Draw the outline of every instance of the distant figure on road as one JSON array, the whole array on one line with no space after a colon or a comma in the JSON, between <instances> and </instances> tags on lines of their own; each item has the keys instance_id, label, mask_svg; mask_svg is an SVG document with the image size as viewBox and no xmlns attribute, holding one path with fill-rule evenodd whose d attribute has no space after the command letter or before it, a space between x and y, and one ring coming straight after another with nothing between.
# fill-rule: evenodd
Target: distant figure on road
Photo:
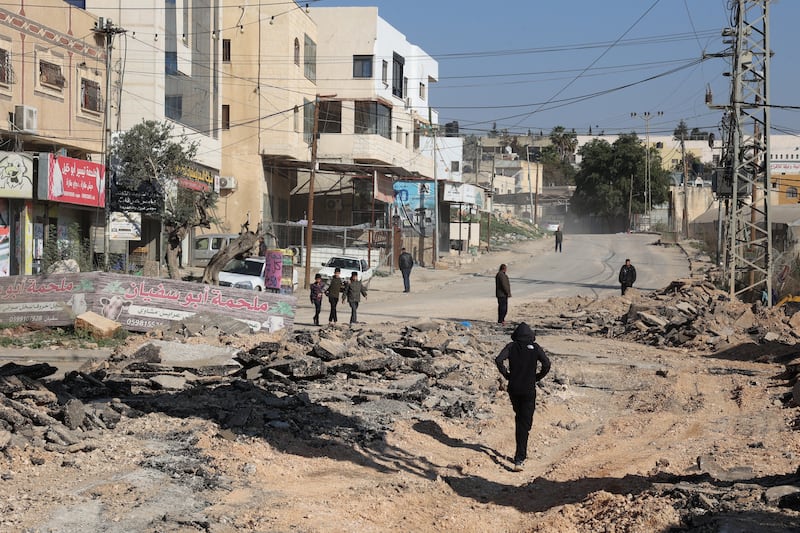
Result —
<instances>
[{"instance_id":1,"label":"distant figure on road","mask_svg":"<svg viewBox=\"0 0 800 533\"><path fill-rule=\"evenodd\" d=\"M358 274L353 272L343 294L343 301L346 299L349 304L351 309L350 324L354 324L357 323L357 311L362 295L366 300L367 292L363 286L361 281L358 280Z\"/></svg>"},{"instance_id":2,"label":"distant figure on road","mask_svg":"<svg viewBox=\"0 0 800 533\"><path fill-rule=\"evenodd\" d=\"M508 300L511 296L511 292L509 279L506 273L507 269L506 264L501 264L495 278L496 284L496 295L498 302L498 324L504 325L508 307Z\"/></svg>"},{"instance_id":3,"label":"distant figure on road","mask_svg":"<svg viewBox=\"0 0 800 533\"><path fill-rule=\"evenodd\" d=\"M527 458L527 449L529 433L532 425L536 399L536 383L547 375L551 367L551 363L544 351L535 341L535 335L531 329L526 323L522 321L515 329L511 336L512 342L506 345L497 356L495 360L497 367L502 375L508 380L507 389L515 415L515 432L516 448L514 458L514 471L522 471L524 462ZM537 372L538 363L541 363L541 370ZM504 363L508 359L508 369Z\"/></svg>"},{"instance_id":4,"label":"distant figure on road","mask_svg":"<svg viewBox=\"0 0 800 533\"><path fill-rule=\"evenodd\" d=\"M629 287L632 287L636 279L636 269L631 263L630 259L626 259L624 264L621 268L619 274L619 282L621 285L621 294L624 295Z\"/></svg>"},{"instance_id":5,"label":"distant figure on road","mask_svg":"<svg viewBox=\"0 0 800 533\"><path fill-rule=\"evenodd\" d=\"M562 250L563 234L561 228L560 224L555 232L555 251L560 253Z\"/></svg>"},{"instance_id":6,"label":"distant figure on road","mask_svg":"<svg viewBox=\"0 0 800 533\"><path fill-rule=\"evenodd\" d=\"M336 267L334 271L334 276L330 281L329 285L325 293L328 297L331 308L329 315L329 324L334 324L338 322L337 309L338 301L343 289L343 281L340 276L341 271L339 267Z\"/></svg>"},{"instance_id":7,"label":"distant figure on road","mask_svg":"<svg viewBox=\"0 0 800 533\"><path fill-rule=\"evenodd\" d=\"M414 263L413 258L410 253L407 252L405 248L402 248L398 260L399 267L403 277L404 289L404 293L410 293L410 274Z\"/></svg>"},{"instance_id":8,"label":"distant figure on road","mask_svg":"<svg viewBox=\"0 0 800 533\"><path fill-rule=\"evenodd\" d=\"M322 302L325 289L322 279L321 274L316 273L314 282L310 288L310 299L315 308L315 313L313 319L314 325L319 326L319 314L320 316Z\"/></svg>"}]
</instances>

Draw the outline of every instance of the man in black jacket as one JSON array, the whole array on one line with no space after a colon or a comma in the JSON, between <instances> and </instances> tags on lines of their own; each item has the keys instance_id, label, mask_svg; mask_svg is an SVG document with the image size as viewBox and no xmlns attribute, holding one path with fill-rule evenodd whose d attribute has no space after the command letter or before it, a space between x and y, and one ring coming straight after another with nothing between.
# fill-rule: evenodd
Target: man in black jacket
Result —
<instances>
[{"instance_id":1,"label":"man in black jacket","mask_svg":"<svg viewBox=\"0 0 800 533\"><path fill-rule=\"evenodd\" d=\"M404 289L405 294L410 292L410 274L413 267L413 258L410 253L407 252L405 248L402 248L398 260L399 269L400 269L403 277Z\"/></svg>"},{"instance_id":2,"label":"man in black jacket","mask_svg":"<svg viewBox=\"0 0 800 533\"><path fill-rule=\"evenodd\" d=\"M511 297L510 281L507 275L507 268L506 264L501 264L495 278L496 284L496 297L498 301L498 324L504 325L508 309L508 298Z\"/></svg>"},{"instance_id":3,"label":"man in black jacket","mask_svg":"<svg viewBox=\"0 0 800 533\"><path fill-rule=\"evenodd\" d=\"M544 351L535 341L535 335L531 329L526 323L522 322L515 329L511 336L512 342L506 345L495 359L497 367L502 375L508 380L507 389L515 415L515 431L516 449L514 457L514 471L522 471L524 462L527 457L527 445L535 409L536 393L536 382L540 380L547 375L551 367L551 363ZM541 363L541 370L537 371L538 363ZM504 363L508 359L508 368Z\"/></svg>"},{"instance_id":4,"label":"man in black jacket","mask_svg":"<svg viewBox=\"0 0 800 533\"><path fill-rule=\"evenodd\" d=\"M632 287L636 279L636 269L631 263L630 259L626 259L624 264L621 268L619 275L619 281L621 285L621 294L625 295L627 288Z\"/></svg>"}]
</instances>

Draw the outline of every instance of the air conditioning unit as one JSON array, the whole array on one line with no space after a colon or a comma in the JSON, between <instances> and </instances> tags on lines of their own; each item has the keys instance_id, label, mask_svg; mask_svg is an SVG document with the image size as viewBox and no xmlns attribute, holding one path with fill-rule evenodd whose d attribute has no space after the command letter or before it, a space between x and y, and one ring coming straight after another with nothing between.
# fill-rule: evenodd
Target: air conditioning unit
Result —
<instances>
[{"instance_id":1,"label":"air conditioning unit","mask_svg":"<svg viewBox=\"0 0 800 533\"><path fill-rule=\"evenodd\" d=\"M337 199L329 198L325 200L325 206L327 210L341 211L342 207L342 199Z\"/></svg>"},{"instance_id":2,"label":"air conditioning unit","mask_svg":"<svg viewBox=\"0 0 800 533\"><path fill-rule=\"evenodd\" d=\"M37 133L38 129L38 111L35 107L24 105L15 105L14 114L14 126L16 130L25 133Z\"/></svg>"},{"instance_id":3,"label":"air conditioning unit","mask_svg":"<svg viewBox=\"0 0 800 533\"><path fill-rule=\"evenodd\" d=\"M236 179L231 176L220 176L219 181L219 185L220 189L236 189L237 185Z\"/></svg>"},{"instance_id":4,"label":"air conditioning unit","mask_svg":"<svg viewBox=\"0 0 800 533\"><path fill-rule=\"evenodd\" d=\"M410 97L408 97L404 99L405 104L405 108L406 110L410 109L412 105L412 101Z\"/></svg>"}]
</instances>

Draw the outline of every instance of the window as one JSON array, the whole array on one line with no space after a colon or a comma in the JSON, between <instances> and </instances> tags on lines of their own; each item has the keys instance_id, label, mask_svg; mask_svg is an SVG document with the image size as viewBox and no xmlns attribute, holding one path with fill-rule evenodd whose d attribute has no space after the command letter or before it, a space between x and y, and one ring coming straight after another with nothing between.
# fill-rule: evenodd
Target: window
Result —
<instances>
[{"instance_id":1,"label":"window","mask_svg":"<svg viewBox=\"0 0 800 533\"><path fill-rule=\"evenodd\" d=\"M223 39L222 44L222 62L231 62L231 39Z\"/></svg>"},{"instance_id":2,"label":"window","mask_svg":"<svg viewBox=\"0 0 800 533\"><path fill-rule=\"evenodd\" d=\"M299 66L300 64L300 48L299 41L296 37L294 40L294 61L295 65Z\"/></svg>"},{"instance_id":3,"label":"window","mask_svg":"<svg viewBox=\"0 0 800 533\"><path fill-rule=\"evenodd\" d=\"M82 109L97 112L102 112L102 100L100 83L95 81L89 80L85 78L81 78L80 96Z\"/></svg>"},{"instance_id":4,"label":"window","mask_svg":"<svg viewBox=\"0 0 800 533\"><path fill-rule=\"evenodd\" d=\"M450 165L451 172L459 172L460 170L460 161L451 161L451 167Z\"/></svg>"},{"instance_id":5,"label":"window","mask_svg":"<svg viewBox=\"0 0 800 533\"><path fill-rule=\"evenodd\" d=\"M42 60L39 63L39 72L40 84L57 88L60 90L66 86L66 80L62 73L61 66L57 64Z\"/></svg>"},{"instance_id":6,"label":"window","mask_svg":"<svg viewBox=\"0 0 800 533\"><path fill-rule=\"evenodd\" d=\"M222 112L221 121L223 130L230 130L230 105L226 104L222 104Z\"/></svg>"},{"instance_id":7,"label":"window","mask_svg":"<svg viewBox=\"0 0 800 533\"><path fill-rule=\"evenodd\" d=\"M307 35L305 36L304 51L304 73L306 78L312 82L316 82L316 43Z\"/></svg>"},{"instance_id":8,"label":"window","mask_svg":"<svg viewBox=\"0 0 800 533\"><path fill-rule=\"evenodd\" d=\"M798 196L798 191L796 187L788 187L786 191L786 197L790 199L796 199Z\"/></svg>"},{"instance_id":9,"label":"window","mask_svg":"<svg viewBox=\"0 0 800 533\"><path fill-rule=\"evenodd\" d=\"M179 75L178 67L177 51L169 52L165 52L165 74L170 75Z\"/></svg>"},{"instance_id":10,"label":"window","mask_svg":"<svg viewBox=\"0 0 800 533\"><path fill-rule=\"evenodd\" d=\"M0 49L0 83L5 84L12 84L11 56L9 51L4 49Z\"/></svg>"},{"instance_id":11,"label":"window","mask_svg":"<svg viewBox=\"0 0 800 533\"><path fill-rule=\"evenodd\" d=\"M342 103L341 101L320 101L319 118L319 133L341 133Z\"/></svg>"},{"instance_id":12,"label":"window","mask_svg":"<svg viewBox=\"0 0 800 533\"><path fill-rule=\"evenodd\" d=\"M386 60L382 60L382 80L384 84L388 85L388 63Z\"/></svg>"},{"instance_id":13,"label":"window","mask_svg":"<svg viewBox=\"0 0 800 533\"><path fill-rule=\"evenodd\" d=\"M373 73L372 69L373 63L373 56L369 55L353 55L353 78L373 78Z\"/></svg>"},{"instance_id":14,"label":"window","mask_svg":"<svg viewBox=\"0 0 800 533\"><path fill-rule=\"evenodd\" d=\"M423 100L427 99L426 98L426 86L424 83L420 83L419 86L419 98Z\"/></svg>"},{"instance_id":15,"label":"window","mask_svg":"<svg viewBox=\"0 0 800 533\"><path fill-rule=\"evenodd\" d=\"M404 92L403 93L404 70L404 58L396 53L394 53L393 58L392 93L394 97L403 98Z\"/></svg>"},{"instance_id":16,"label":"window","mask_svg":"<svg viewBox=\"0 0 800 533\"><path fill-rule=\"evenodd\" d=\"M166 117L175 120L179 120L182 116L182 95L169 95L165 97L165 113Z\"/></svg>"},{"instance_id":17,"label":"window","mask_svg":"<svg viewBox=\"0 0 800 533\"><path fill-rule=\"evenodd\" d=\"M356 134L377 134L391 140L391 110L388 106L372 101L357 101L355 104L355 121L354 128Z\"/></svg>"},{"instance_id":18,"label":"window","mask_svg":"<svg viewBox=\"0 0 800 533\"><path fill-rule=\"evenodd\" d=\"M303 136L306 143L311 144L313 139L314 106L314 102L304 99L303 114Z\"/></svg>"}]
</instances>

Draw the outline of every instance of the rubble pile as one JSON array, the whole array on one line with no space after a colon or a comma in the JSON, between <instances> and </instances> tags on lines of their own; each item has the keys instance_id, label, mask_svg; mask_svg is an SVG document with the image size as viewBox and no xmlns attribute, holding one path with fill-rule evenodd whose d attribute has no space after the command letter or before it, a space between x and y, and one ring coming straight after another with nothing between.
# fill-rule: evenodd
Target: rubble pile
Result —
<instances>
[{"instance_id":1,"label":"rubble pile","mask_svg":"<svg viewBox=\"0 0 800 533\"><path fill-rule=\"evenodd\" d=\"M456 323L423 320L401 326L392 325L352 328L329 328L295 333L291 338L260 343L245 350L156 340L149 341L127 356L118 354L80 373L68 374L65 384L72 394L84 398L114 398L142 412L162 412L173 416L206 418L235 433L257 435L274 428L294 430L307 437L333 436L350 441L373 438L389 428L393 421L433 410L453 418L481 418L489 415L479 406L487 391L496 391L500 381L491 361L484 355L487 341L497 332ZM498 343L505 342L507 335L497 334Z\"/></svg>"},{"instance_id":2,"label":"rubble pile","mask_svg":"<svg viewBox=\"0 0 800 533\"><path fill-rule=\"evenodd\" d=\"M47 385L40 379L56 373L56 368L48 364L20 365L9 363L0 367L0 452L11 446L22 448L32 445L53 452L70 453L93 450L92 437L97 430L113 429L123 414L131 415L129 408L117 401L108 404L88 405L70 394L58 385Z\"/></svg>"},{"instance_id":3,"label":"rubble pile","mask_svg":"<svg viewBox=\"0 0 800 533\"><path fill-rule=\"evenodd\" d=\"M535 322L538 328L574 331L580 333L607 336L649 345L679 347L697 350L717 350L733 344L778 342L787 345L794 345L800 335L800 315L789 317L780 309L746 304L730 298L727 292L721 291L705 279L682 279L674 281L665 289L647 294L632 290L624 297L616 297L604 300L602 309L593 309L595 301L587 298L574 298L569 311L561 311L547 316L545 307Z\"/></svg>"}]
</instances>

